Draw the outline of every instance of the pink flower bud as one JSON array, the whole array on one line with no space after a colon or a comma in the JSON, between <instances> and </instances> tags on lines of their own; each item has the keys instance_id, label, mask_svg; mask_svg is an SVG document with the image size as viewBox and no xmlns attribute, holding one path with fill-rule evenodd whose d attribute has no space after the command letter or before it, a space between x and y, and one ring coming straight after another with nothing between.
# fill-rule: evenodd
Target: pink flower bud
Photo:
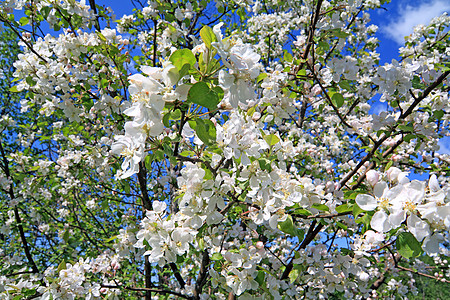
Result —
<instances>
[{"instance_id":1,"label":"pink flower bud","mask_svg":"<svg viewBox=\"0 0 450 300\"><path fill-rule=\"evenodd\" d=\"M367 180L372 187L378 182L379 178L379 173L377 171L373 170L369 170L366 174L366 176Z\"/></svg>"},{"instance_id":2,"label":"pink flower bud","mask_svg":"<svg viewBox=\"0 0 450 300\"><path fill-rule=\"evenodd\" d=\"M393 182L397 180L398 176L401 174L401 170L395 167L390 167L387 172L387 176L389 180L389 181Z\"/></svg>"},{"instance_id":3,"label":"pink flower bud","mask_svg":"<svg viewBox=\"0 0 450 300\"><path fill-rule=\"evenodd\" d=\"M262 241L258 241L256 244L256 248L261 250L262 249L264 248L264 243Z\"/></svg>"}]
</instances>

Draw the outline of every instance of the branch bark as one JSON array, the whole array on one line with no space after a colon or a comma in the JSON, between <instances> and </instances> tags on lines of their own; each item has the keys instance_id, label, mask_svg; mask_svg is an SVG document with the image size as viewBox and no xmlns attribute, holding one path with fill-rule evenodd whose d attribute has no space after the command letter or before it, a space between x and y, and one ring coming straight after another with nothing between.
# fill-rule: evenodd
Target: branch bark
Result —
<instances>
[{"instance_id":1,"label":"branch bark","mask_svg":"<svg viewBox=\"0 0 450 300\"><path fill-rule=\"evenodd\" d=\"M37 266L31 254L30 247L25 236L24 227L23 229L22 221L16 204L13 210L16 223L19 230L20 239L22 243L25 254L33 273L39 273ZM0 152L2 156L3 166L4 164L4 170L6 177L12 181L12 178L10 172L8 160L2 144L0 141ZM14 189L13 186L13 182L11 182L9 186L9 195L11 200L15 199Z\"/></svg>"}]
</instances>

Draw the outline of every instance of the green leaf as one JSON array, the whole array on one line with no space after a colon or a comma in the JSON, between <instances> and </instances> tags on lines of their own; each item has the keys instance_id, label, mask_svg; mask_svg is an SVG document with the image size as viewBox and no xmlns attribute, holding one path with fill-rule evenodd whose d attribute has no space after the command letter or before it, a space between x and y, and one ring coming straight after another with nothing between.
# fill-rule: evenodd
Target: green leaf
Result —
<instances>
[{"instance_id":1,"label":"green leaf","mask_svg":"<svg viewBox=\"0 0 450 300\"><path fill-rule=\"evenodd\" d=\"M205 248L205 243L203 238L199 238L198 241L198 245L199 249L203 251Z\"/></svg>"},{"instance_id":2,"label":"green leaf","mask_svg":"<svg viewBox=\"0 0 450 300\"><path fill-rule=\"evenodd\" d=\"M411 134L407 134L404 138L405 143L406 142L410 142L411 140L416 138L416 137L415 135L410 133Z\"/></svg>"},{"instance_id":3,"label":"green leaf","mask_svg":"<svg viewBox=\"0 0 450 300\"><path fill-rule=\"evenodd\" d=\"M298 215L302 215L309 216L313 214L308 210L301 208L297 209L293 212Z\"/></svg>"},{"instance_id":4,"label":"green leaf","mask_svg":"<svg viewBox=\"0 0 450 300\"><path fill-rule=\"evenodd\" d=\"M208 85L204 82L197 82L190 88L188 94L187 99L191 102L205 107L211 110L217 108L217 106L220 102L220 100L217 88L221 90L220 87L217 87L214 90L210 89Z\"/></svg>"},{"instance_id":5,"label":"green leaf","mask_svg":"<svg viewBox=\"0 0 450 300\"><path fill-rule=\"evenodd\" d=\"M435 111L434 110L433 115L436 119L441 120L444 115L444 111L442 110L437 110L439 111Z\"/></svg>"},{"instance_id":6,"label":"green leaf","mask_svg":"<svg viewBox=\"0 0 450 300\"><path fill-rule=\"evenodd\" d=\"M414 76L411 82L412 83L412 87L415 89L423 89L425 88L425 84L422 83L420 78L418 76Z\"/></svg>"},{"instance_id":7,"label":"green leaf","mask_svg":"<svg viewBox=\"0 0 450 300\"><path fill-rule=\"evenodd\" d=\"M327 206L323 204L315 203L311 206L314 208L322 211L328 211L330 210L328 206Z\"/></svg>"},{"instance_id":8,"label":"green leaf","mask_svg":"<svg viewBox=\"0 0 450 300\"><path fill-rule=\"evenodd\" d=\"M67 261L63 260L62 261L58 266L57 270L57 274L59 274L60 271L67 268L66 266L66 262Z\"/></svg>"},{"instance_id":9,"label":"green leaf","mask_svg":"<svg viewBox=\"0 0 450 300\"><path fill-rule=\"evenodd\" d=\"M63 233L63 240L67 243L70 237L70 232L71 231L67 230Z\"/></svg>"},{"instance_id":10,"label":"green leaf","mask_svg":"<svg viewBox=\"0 0 450 300\"><path fill-rule=\"evenodd\" d=\"M259 158L258 161L259 165L262 170L267 170L265 171L271 172L272 170L271 166L271 162L268 159L264 158Z\"/></svg>"},{"instance_id":11,"label":"green leaf","mask_svg":"<svg viewBox=\"0 0 450 300\"><path fill-rule=\"evenodd\" d=\"M13 93L18 93L19 92L17 88L17 86L13 86L8 90Z\"/></svg>"},{"instance_id":12,"label":"green leaf","mask_svg":"<svg viewBox=\"0 0 450 300\"><path fill-rule=\"evenodd\" d=\"M32 296L36 294L36 289L31 289L29 290L25 290L23 294L23 296ZM26 297L26 299L31 299L36 297L28 298L30 297Z\"/></svg>"},{"instance_id":13,"label":"green leaf","mask_svg":"<svg viewBox=\"0 0 450 300\"><path fill-rule=\"evenodd\" d=\"M224 96L224 92L222 88L218 86L217 86L212 89L216 94L217 92L217 94L219 98L219 102L220 104L220 100L221 102Z\"/></svg>"},{"instance_id":14,"label":"green leaf","mask_svg":"<svg viewBox=\"0 0 450 300\"><path fill-rule=\"evenodd\" d=\"M372 219L372 216L370 214L366 214L362 216L363 217L357 218L355 219L355 223L360 224L366 225L365 226L366 230L369 227L371 219Z\"/></svg>"},{"instance_id":15,"label":"green leaf","mask_svg":"<svg viewBox=\"0 0 450 300\"><path fill-rule=\"evenodd\" d=\"M289 53L286 49L284 52L284 57L283 55L284 60L288 62L292 62L293 61L293 57L291 53Z\"/></svg>"},{"instance_id":16,"label":"green leaf","mask_svg":"<svg viewBox=\"0 0 450 300\"><path fill-rule=\"evenodd\" d=\"M391 159L386 165L384 170L385 172L393 165L393 161Z\"/></svg>"},{"instance_id":17,"label":"green leaf","mask_svg":"<svg viewBox=\"0 0 450 300\"><path fill-rule=\"evenodd\" d=\"M265 279L265 272L261 270L259 270L258 273L257 278L256 276L255 280L260 286L264 286L266 284Z\"/></svg>"},{"instance_id":18,"label":"green leaf","mask_svg":"<svg viewBox=\"0 0 450 300\"><path fill-rule=\"evenodd\" d=\"M193 67L196 62L195 56L193 54L190 49L180 49L173 52L169 59L172 63L178 70L181 75L181 72L185 64L187 64L191 67Z\"/></svg>"},{"instance_id":19,"label":"green leaf","mask_svg":"<svg viewBox=\"0 0 450 300\"><path fill-rule=\"evenodd\" d=\"M189 69L190 71L191 65L187 63L182 66L181 70L179 70L179 79L180 79L189 74Z\"/></svg>"},{"instance_id":20,"label":"green leaf","mask_svg":"<svg viewBox=\"0 0 450 300\"><path fill-rule=\"evenodd\" d=\"M349 34L344 32L340 29L331 29L333 30L329 30L333 33L334 36L341 38L346 38Z\"/></svg>"},{"instance_id":21,"label":"green leaf","mask_svg":"<svg viewBox=\"0 0 450 300\"><path fill-rule=\"evenodd\" d=\"M346 225L341 222L336 222L336 225L340 228L344 230L347 230L348 228Z\"/></svg>"},{"instance_id":22,"label":"green leaf","mask_svg":"<svg viewBox=\"0 0 450 300\"><path fill-rule=\"evenodd\" d=\"M208 146L214 144L216 140L216 132L214 124L209 120L205 120L198 118L197 119L188 121L188 122L190 126L196 133L199 139Z\"/></svg>"},{"instance_id":23,"label":"green leaf","mask_svg":"<svg viewBox=\"0 0 450 300\"><path fill-rule=\"evenodd\" d=\"M339 85L340 87L349 91L353 91L352 87L351 86L347 80L341 80L339 83Z\"/></svg>"},{"instance_id":24,"label":"green leaf","mask_svg":"<svg viewBox=\"0 0 450 300\"><path fill-rule=\"evenodd\" d=\"M200 35L203 41L209 50L211 47L211 43L213 42L217 42L217 39L215 34L211 28L209 26L205 25L200 31Z\"/></svg>"},{"instance_id":25,"label":"green leaf","mask_svg":"<svg viewBox=\"0 0 450 300\"><path fill-rule=\"evenodd\" d=\"M23 26L27 25L29 23L29 19L26 17L21 17L19 21L20 25Z\"/></svg>"},{"instance_id":26,"label":"green leaf","mask_svg":"<svg viewBox=\"0 0 450 300\"><path fill-rule=\"evenodd\" d=\"M110 242L116 239L117 237L117 235L115 235L105 240L106 243Z\"/></svg>"},{"instance_id":27,"label":"green leaf","mask_svg":"<svg viewBox=\"0 0 450 300\"><path fill-rule=\"evenodd\" d=\"M398 128L399 129L404 132L414 132L414 127L411 125L399 125Z\"/></svg>"},{"instance_id":28,"label":"green leaf","mask_svg":"<svg viewBox=\"0 0 450 300\"><path fill-rule=\"evenodd\" d=\"M340 213L352 212L353 210L353 205L347 203L342 205L341 205L337 207L336 206L336 210L339 214Z\"/></svg>"},{"instance_id":29,"label":"green leaf","mask_svg":"<svg viewBox=\"0 0 450 300\"><path fill-rule=\"evenodd\" d=\"M205 73L206 73L207 67L206 63L204 59L204 53L200 53L198 57L198 65L200 72Z\"/></svg>"},{"instance_id":30,"label":"green leaf","mask_svg":"<svg viewBox=\"0 0 450 300\"><path fill-rule=\"evenodd\" d=\"M170 127L169 119L170 119L171 114L172 113L168 112L163 116L163 119L162 120L165 127Z\"/></svg>"},{"instance_id":31,"label":"green leaf","mask_svg":"<svg viewBox=\"0 0 450 300\"><path fill-rule=\"evenodd\" d=\"M278 137L274 134L272 134L264 136L264 140L268 143L269 146L272 146L276 144L280 141L280 138Z\"/></svg>"},{"instance_id":32,"label":"green leaf","mask_svg":"<svg viewBox=\"0 0 450 300\"><path fill-rule=\"evenodd\" d=\"M291 272L290 272L288 276L289 276L290 282L292 283L299 277L300 273L299 269L297 268L293 268Z\"/></svg>"},{"instance_id":33,"label":"green leaf","mask_svg":"<svg viewBox=\"0 0 450 300\"><path fill-rule=\"evenodd\" d=\"M294 226L293 220L291 216L289 215L288 215L285 221L281 222L278 223L278 228L283 232L288 234L292 236L296 236L296 229Z\"/></svg>"},{"instance_id":34,"label":"green leaf","mask_svg":"<svg viewBox=\"0 0 450 300\"><path fill-rule=\"evenodd\" d=\"M36 81L34 81L32 77L28 76L26 79L26 83L27 82L29 86L33 86L36 85Z\"/></svg>"},{"instance_id":35,"label":"green leaf","mask_svg":"<svg viewBox=\"0 0 450 300\"><path fill-rule=\"evenodd\" d=\"M212 253L211 260L216 261L222 260L223 258L222 254L217 252L213 254Z\"/></svg>"},{"instance_id":36,"label":"green leaf","mask_svg":"<svg viewBox=\"0 0 450 300\"><path fill-rule=\"evenodd\" d=\"M339 93L334 93L331 98L332 103L338 108L342 107L345 101L344 97Z\"/></svg>"},{"instance_id":37,"label":"green leaf","mask_svg":"<svg viewBox=\"0 0 450 300\"><path fill-rule=\"evenodd\" d=\"M267 73L260 73L256 79L256 81L259 83L260 82L267 77L268 77Z\"/></svg>"},{"instance_id":38,"label":"green leaf","mask_svg":"<svg viewBox=\"0 0 450 300\"><path fill-rule=\"evenodd\" d=\"M353 207L353 215L355 218L360 214L364 212L364 210L360 208L357 204L354 204Z\"/></svg>"},{"instance_id":39,"label":"green leaf","mask_svg":"<svg viewBox=\"0 0 450 300\"><path fill-rule=\"evenodd\" d=\"M306 70L304 69L300 69L297 73L298 76L306 76Z\"/></svg>"},{"instance_id":40,"label":"green leaf","mask_svg":"<svg viewBox=\"0 0 450 300\"><path fill-rule=\"evenodd\" d=\"M399 253L404 257L409 259L415 257L419 256L422 252L422 250L421 245L417 240L411 233L407 232L403 232L398 235L396 242L396 247Z\"/></svg>"}]
</instances>

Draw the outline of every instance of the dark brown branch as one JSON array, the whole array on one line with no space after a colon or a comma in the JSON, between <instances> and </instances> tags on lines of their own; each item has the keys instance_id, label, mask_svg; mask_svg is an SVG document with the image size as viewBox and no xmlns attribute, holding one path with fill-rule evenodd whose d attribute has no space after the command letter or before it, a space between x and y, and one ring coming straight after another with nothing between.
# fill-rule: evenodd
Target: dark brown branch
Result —
<instances>
[{"instance_id":1,"label":"dark brown branch","mask_svg":"<svg viewBox=\"0 0 450 300\"><path fill-rule=\"evenodd\" d=\"M95 0L89 0L90 6L95 15L95 19L94 26L95 27L97 31L98 31L102 30L100 28L98 14L97 12Z\"/></svg>"},{"instance_id":2,"label":"dark brown branch","mask_svg":"<svg viewBox=\"0 0 450 300\"><path fill-rule=\"evenodd\" d=\"M143 204L144 208L147 210L152 210L152 203L149 198L147 186L147 171L143 163L144 162L139 162L139 171L137 175L138 176L138 180L142 196Z\"/></svg>"},{"instance_id":3,"label":"dark brown branch","mask_svg":"<svg viewBox=\"0 0 450 300\"><path fill-rule=\"evenodd\" d=\"M33 273L39 273L37 266L31 254L30 247L26 239L23 227L22 222L17 206L13 208L16 223L19 230L20 237L24 250L25 254L30 265L32 269ZM9 168L8 160L2 144L0 141L0 153L1 153L4 166L4 170L5 174L8 179L12 180ZM11 200L15 200L15 196L12 181L9 186L9 195Z\"/></svg>"},{"instance_id":4,"label":"dark brown branch","mask_svg":"<svg viewBox=\"0 0 450 300\"><path fill-rule=\"evenodd\" d=\"M161 294L168 294L177 296L186 299L191 299L191 297L181 294L181 293L170 290L161 289L157 288L142 288L126 286L114 285L108 285L102 284L101 287L108 288L120 289L124 289L132 291L146 291L153 292Z\"/></svg>"},{"instance_id":5,"label":"dark brown branch","mask_svg":"<svg viewBox=\"0 0 450 300\"><path fill-rule=\"evenodd\" d=\"M373 282L370 288L370 289L375 290L377 290L385 281L389 272L390 267L388 266L386 266L383 273L380 276L375 282ZM397 264L397 263L400 258L400 257L397 253L397 255L392 254L392 252L391 252L395 264ZM386 248L390 251L389 247Z\"/></svg>"},{"instance_id":6,"label":"dark brown branch","mask_svg":"<svg viewBox=\"0 0 450 300\"><path fill-rule=\"evenodd\" d=\"M378 248L372 250L366 251L370 253L375 253L380 251L386 248L395 243L395 241L392 241Z\"/></svg>"},{"instance_id":7,"label":"dark brown branch","mask_svg":"<svg viewBox=\"0 0 450 300\"><path fill-rule=\"evenodd\" d=\"M184 289L185 287L185 282L180 273L175 263L169 263L170 267L173 272L175 277L179 283L181 287L181 289Z\"/></svg>"},{"instance_id":8,"label":"dark brown branch","mask_svg":"<svg viewBox=\"0 0 450 300\"><path fill-rule=\"evenodd\" d=\"M194 293L194 298L196 299L200 299L200 294L202 293L202 289L206 282L208 275L208 268L210 260L209 255L207 250L204 250L202 256L202 261L199 274L196 281Z\"/></svg>"},{"instance_id":9,"label":"dark brown branch","mask_svg":"<svg viewBox=\"0 0 450 300\"><path fill-rule=\"evenodd\" d=\"M302 57L303 59L307 59L310 50L313 44L314 34L315 28L320 16L320 11L323 0L318 0L317 6L315 11L312 16L312 20L310 28L308 34L308 38L306 44L305 52L304 52Z\"/></svg>"},{"instance_id":10,"label":"dark brown branch","mask_svg":"<svg viewBox=\"0 0 450 300\"><path fill-rule=\"evenodd\" d=\"M304 219L320 219L318 218L325 219L329 219L334 218L339 216L343 216L348 215L353 213L350 211L348 212L344 212L332 214L320 214L305 216L307 215L303 215L291 214L294 216Z\"/></svg>"},{"instance_id":11,"label":"dark brown branch","mask_svg":"<svg viewBox=\"0 0 450 300\"><path fill-rule=\"evenodd\" d=\"M140 188L142 196L143 205L146 210L152 210L152 203L149 198L147 186L147 171L143 163L144 162L139 162L139 171L137 175ZM151 265L149 261L148 262L148 257L144 257L144 264L145 282L146 288L151 288ZM151 300L151 293L148 289L145 295L145 300Z\"/></svg>"},{"instance_id":12,"label":"dark brown branch","mask_svg":"<svg viewBox=\"0 0 450 300\"><path fill-rule=\"evenodd\" d=\"M155 19L153 19L154 28L153 39L153 55L152 59L153 67L156 67L157 53L157 20Z\"/></svg>"},{"instance_id":13,"label":"dark brown branch","mask_svg":"<svg viewBox=\"0 0 450 300\"><path fill-rule=\"evenodd\" d=\"M28 49L33 53L39 58L46 63L47 63L47 60L40 55L40 54L35 51L30 43L24 39L20 33L20 32L17 31L7 19L0 16L0 21L1 21L8 25L8 27L10 27L19 38L22 42L24 42Z\"/></svg>"},{"instance_id":14,"label":"dark brown branch","mask_svg":"<svg viewBox=\"0 0 450 300\"><path fill-rule=\"evenodd\" d=\"M404 119L411 114L415 107L433 91L437 86L441 84L444 80L450 73L450 71L446 71L438 77L438 79L429 86L428 87L420 96L416 98L414 96L415 101L413 103L399 118L399 120L403 120Z\"/></svg>"},{"instance_id":15,"label":"dark brown branch","mask_svg":"<svg viewBox=\"0 0 450 300\"><path fill-rule=\"evenodd\" d=\"M353 190L359 187L359 186L366 177L367 172L372 169L376 166L376 163L372 161L367 167L364 173L360 176L358 178L355 185L354 185L350 188ZM400 139L392 146L386 151L382 154L382 158L386 158L389 155L399 146L403 143L403 137Z\"/></svg>"},{"instance_id":16,"label":"dark brown branch","mask_svg":"<svg viewBox=\"0 0 450 300\"><path fill-rule=\"evenodd\" d=\"M213 174L214 175L216 175L216 169L212 168L209 162L207 161L202 160L198 158L187 157L180 155L175 156L180 159L182 161L186 161L194 163L198 163L199 162L205 165Z\"/></svg>"},{"instance_id":17,"label":"dark brown branch","mask_svg":"<svg viewBox=\"0 0 450 300\"><path fill-rule=\"evenodd\" d=\"M439 278L432 275L431 275L417 271L416 271L412 269L408 268L398 265L397 264L397 268L401 270L411 272L415 274L429 278L431 278L442 282L449 283L450 283L450 281L443 278Z\"/></svg>"},{"instance_id":18,"label":"dark brown branch","mask_svg":"<svg viewBox=\"0 0 450 300\"><path fill-rule=\"evenodd\" d=\"M300 249L305 249L311 242L321 230L324 226L324 225L320 223L316 226L317 222L315 219L311 224L305 238L298 248L297 252ZM293 268L293 263L294 257L292 257L286 267L280 279L283 280L287 279L289 275Z\"/></svg>"}]
</instances>

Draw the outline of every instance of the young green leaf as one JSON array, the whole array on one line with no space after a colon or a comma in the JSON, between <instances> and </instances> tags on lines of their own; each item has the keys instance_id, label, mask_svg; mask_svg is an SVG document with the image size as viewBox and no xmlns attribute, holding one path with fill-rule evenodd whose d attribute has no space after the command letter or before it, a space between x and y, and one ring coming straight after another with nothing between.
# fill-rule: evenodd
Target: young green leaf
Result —
<instances>
[{"instance_id":1,"label":"young green leaf","mask_svg":"<svg viewBox=\"0 0 450 300\"><path fill-rule=\"evenodd\" d=\"M217 40L216 36L213 31L209 26L205 25L200 31L200 35L203 41L209 50L211 47L211 43L213 42L217 42Z\"/></svg>"},{"instance_id":2,"label":"young green leaf","mask_svg":"<svg viewBox=\"0 0 450 300\"><path fill-rule=\"evenodd\" d=\"M264 136L264 140L266 141L269 146L272 146L276 144L280 141L280 138L274 134L272 134Z\"/></svg>"},{"instance_id":3,"label":"young green leaf","mask_svg":"<svg viewBox=\"0 0 450 300\"><path fill-rule=\"evenodd\" d=\"M210 89L208 85L204 82L196 82L189 90L187 100L191 102L205 107L211 110L217 108L217 105L221 102L218 93L214 90Z\"/></svg>"},{"instance_id":4,"label":"young green leaf","mask_svg":"<svg viewBox=\"0 0 450 300\"><path fill-rule=\"evenodd\" d=\"M331 98L332 102L336 107L340 108L344 104L345 100L343 96L339 93L334 93Z\"/></svg>"},{"instance_id":5,"label":"young green leaf","mask_svg":"<svg viewBox=\"0 0 450 300\"><path fill-rule=\"evenodd\" d=\"M399 253L404 257L409 259L415 257L419 256L422 252L422 250L421 245L417 240L411 233L407 232L403 232L398 235L396 242L396 247Z\"/></svg>"},{"instance_id":6,"label":"young green leaf","mask_svg":"<svg viewBox=\"0 0 450 300\"><path fill-rule=\"evenodd\" d=\"M181 72L185 64L187 64L191 67L193 67L196 62L195 56L194 55L191 50L187 49L180 49L173 52L169 59L172 63L178 70L181 74Z\"/></svg>"}]
</instances>

